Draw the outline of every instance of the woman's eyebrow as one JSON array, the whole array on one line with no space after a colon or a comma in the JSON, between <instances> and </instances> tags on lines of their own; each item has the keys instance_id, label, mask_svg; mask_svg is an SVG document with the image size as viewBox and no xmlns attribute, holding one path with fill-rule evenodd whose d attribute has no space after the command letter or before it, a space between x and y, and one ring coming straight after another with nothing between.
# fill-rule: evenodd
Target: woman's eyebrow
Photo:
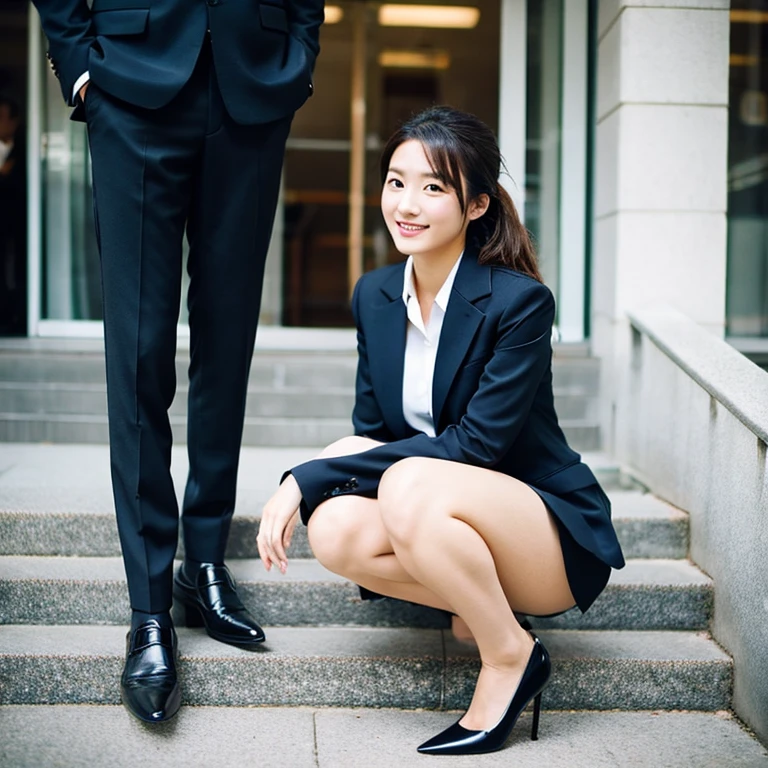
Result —
<instances>
[{"instance_id":1,"label":"woman's eyebrow","mask_svg":"<svg viewBox=\"0 0 768 768\"><path fill-rule=\"evenodd\" d=\"M423 173L419 175L423 178L427 178L442 181L441 177L435 172L431 172L429 173ZM388 170L389 173L394 173L401 176L405 175L404 171L394 167L390 167Z\"/></svg>"}]
</instances>

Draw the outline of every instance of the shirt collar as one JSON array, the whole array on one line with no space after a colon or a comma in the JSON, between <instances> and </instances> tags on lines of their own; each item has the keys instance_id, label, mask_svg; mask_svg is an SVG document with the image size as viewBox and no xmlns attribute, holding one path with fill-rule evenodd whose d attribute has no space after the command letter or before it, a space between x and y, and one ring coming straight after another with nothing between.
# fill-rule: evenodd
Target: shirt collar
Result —
<instances>
[{"instance_id":1,"label":"shirt collar","mask_svg":"<svg viewBox=\"0 0 768 768\"><path fill-rule=\"evenodd\" d=\"M463 256L463 250L444 282L435 298L435 302L443 312L445 312L459 265ZM402 299L407 307L409 298L416 294L413 284L413 256L409 255L405 265Z\"/></svg>"}]
</instances>

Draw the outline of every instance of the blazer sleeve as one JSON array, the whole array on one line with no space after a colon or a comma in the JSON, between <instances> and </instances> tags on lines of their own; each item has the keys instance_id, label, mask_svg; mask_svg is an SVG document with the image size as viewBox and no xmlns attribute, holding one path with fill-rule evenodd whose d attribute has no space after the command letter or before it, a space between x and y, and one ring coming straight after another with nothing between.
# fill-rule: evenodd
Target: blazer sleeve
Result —
<instances>
[{"instance_id":1,"label":"blazer sleeve","mask_svg":"<svg viewBox=\"0 0 768 768\"><path fill-rule=\"evenodd\" d=\"M320 49L319 40L319 30L324 20L324 0L290 0L287 4L290 32L302 42L308 51L313 69Z\"/></svg>"},{"instance_id":2,"label":"blazer sleeve","mask_svg":"<svg viewBox=\"0 0 768 768\"><path fill-rule=\"evenodd\" d=\"M352 415L352 419L355 435L363 436L384 442L391 442L394 437L386 425L377 399L374 392L371 379L365 335L361 325L359 314L359 306L362 277L357 283L353 292L351 307L357 331L357 341L358 361L357 368L355 402Z\"/></svg>"},{"instance_id":3,"label":"blazer sleeve","mask_svg":"<svg viewBox=\"0 0 768 768\"><path fill-rule=\"evenodd\" d=\"M389 466L404 458L415 456L443 459L491 468L509 451L526 420L542 377L549 368L551 353L551 335L555 306L551 292L544 285L531 281L501 313L494 350L485 366L477 390L470 400L460 423L451 425L434 438L423 433L354 455L311 460L290 470L302 491L301 516L305 524L318 504L331 497L348 494L376 497L380 478ZM450 343L450 339L441 339L441 343Z\"/></svg>"},{"instance_id":4,"label":"blazer sleeve","mask_svg":"<svg viewBox=\"0 0 768 768\"><path fill-rule=\"evenodd\" d=\"M92 29L92 16L86 0L32 0L40 15L42 26L49 43L48 57L54 72L59 80L65 102L71 106L75 106L73 91L77 79L88 70L88 61L89 51L95 38Z\"/></svg>"}]
</instances>

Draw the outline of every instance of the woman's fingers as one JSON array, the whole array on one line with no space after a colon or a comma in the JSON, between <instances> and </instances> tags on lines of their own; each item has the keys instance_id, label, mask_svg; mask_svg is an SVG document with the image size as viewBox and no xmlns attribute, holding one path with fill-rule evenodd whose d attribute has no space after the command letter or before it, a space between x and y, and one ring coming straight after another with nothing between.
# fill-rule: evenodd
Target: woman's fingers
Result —
<instances>
[{"instance_id":1,"label":"woman's fingers","mask_svg":"<svg viewBox=\"0 0 768 768\"><path fill-rule=\"evenodd\" d=\"M266 530L268 523L263 514L260 524L259 533L257 537L257 545L259 556L263 563L266 570L269 571L272 565L272 558L267 544L268 536Z\"/></svg>"},{"instance_id":2,"label":"woman's fingers","mask_svg":"<svg viewBox=\"0 0 768 768\"><path fill-rule=\"evenodd\" d=\"M287 557L286 550L289 545L292 534L296 524L298 512L294 511L292 515L281 525L273 529L270 543L271 549L277 559L277 563L283 573L287 566Z\"/></svg>"},{"instance_id":3,"label":"woman's fingers","mask_svg":"<svg viewBox=\"0 0 768 768\"><path fill-rule=\"evenodd\" d=\"M290 542L298 517L298 508L301 501L301 492L293 476L289 475L264 507L257 542L259 553L267 571L271 569L272 565L277 565L284 574L287 567L287 560L286 549Z\"/></svg>"},{"instance_id":4,"label":"woman's fingers","mask_svg":"<svg viewBox=\"0 0 768 768\"><path fill-rule=\"evenodd\" d=\"M283 536L283 540L285 551L290 547L293 535L299 519L298 513L295 513L293 517L289 520L284 532Z\"/></svg>"}]
</instances>

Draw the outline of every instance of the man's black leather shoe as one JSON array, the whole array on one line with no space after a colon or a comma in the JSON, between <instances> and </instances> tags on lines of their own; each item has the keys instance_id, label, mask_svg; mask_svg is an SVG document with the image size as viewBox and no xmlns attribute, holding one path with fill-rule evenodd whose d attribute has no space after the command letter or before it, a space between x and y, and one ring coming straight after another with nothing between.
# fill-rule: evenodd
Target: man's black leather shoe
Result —
<instances>
[{"instance_id":1,"label":"man's black leather shoe","mask_svg":"<svg viewBox=\"0 0 768 768\"><path fill-rule=\"evenodd\" d=\"M186 626L204 626L209 636L221 642L248 648L265 641L265 634L249 613L237 595L235 582L226 566L207 563L201 563L193 584L188 580L183 567L175 574L173 596L183 607Z\"/></svg>"},{"instance_id":2,"label":"man's black leather shoe","mask_svg":"<svg viewBox=\"0 0 768 768\"><path fill-rule=\"evenodd\" d=\"M162 627L157 620L151 619L127 634L127 649L125 666L121 678L121 696L125 707L140 720L151 723L166 721L176 714L180 707L181 693L176 674L177 640L175 630L171 627Z\"/></svg>"}]
</instances>

